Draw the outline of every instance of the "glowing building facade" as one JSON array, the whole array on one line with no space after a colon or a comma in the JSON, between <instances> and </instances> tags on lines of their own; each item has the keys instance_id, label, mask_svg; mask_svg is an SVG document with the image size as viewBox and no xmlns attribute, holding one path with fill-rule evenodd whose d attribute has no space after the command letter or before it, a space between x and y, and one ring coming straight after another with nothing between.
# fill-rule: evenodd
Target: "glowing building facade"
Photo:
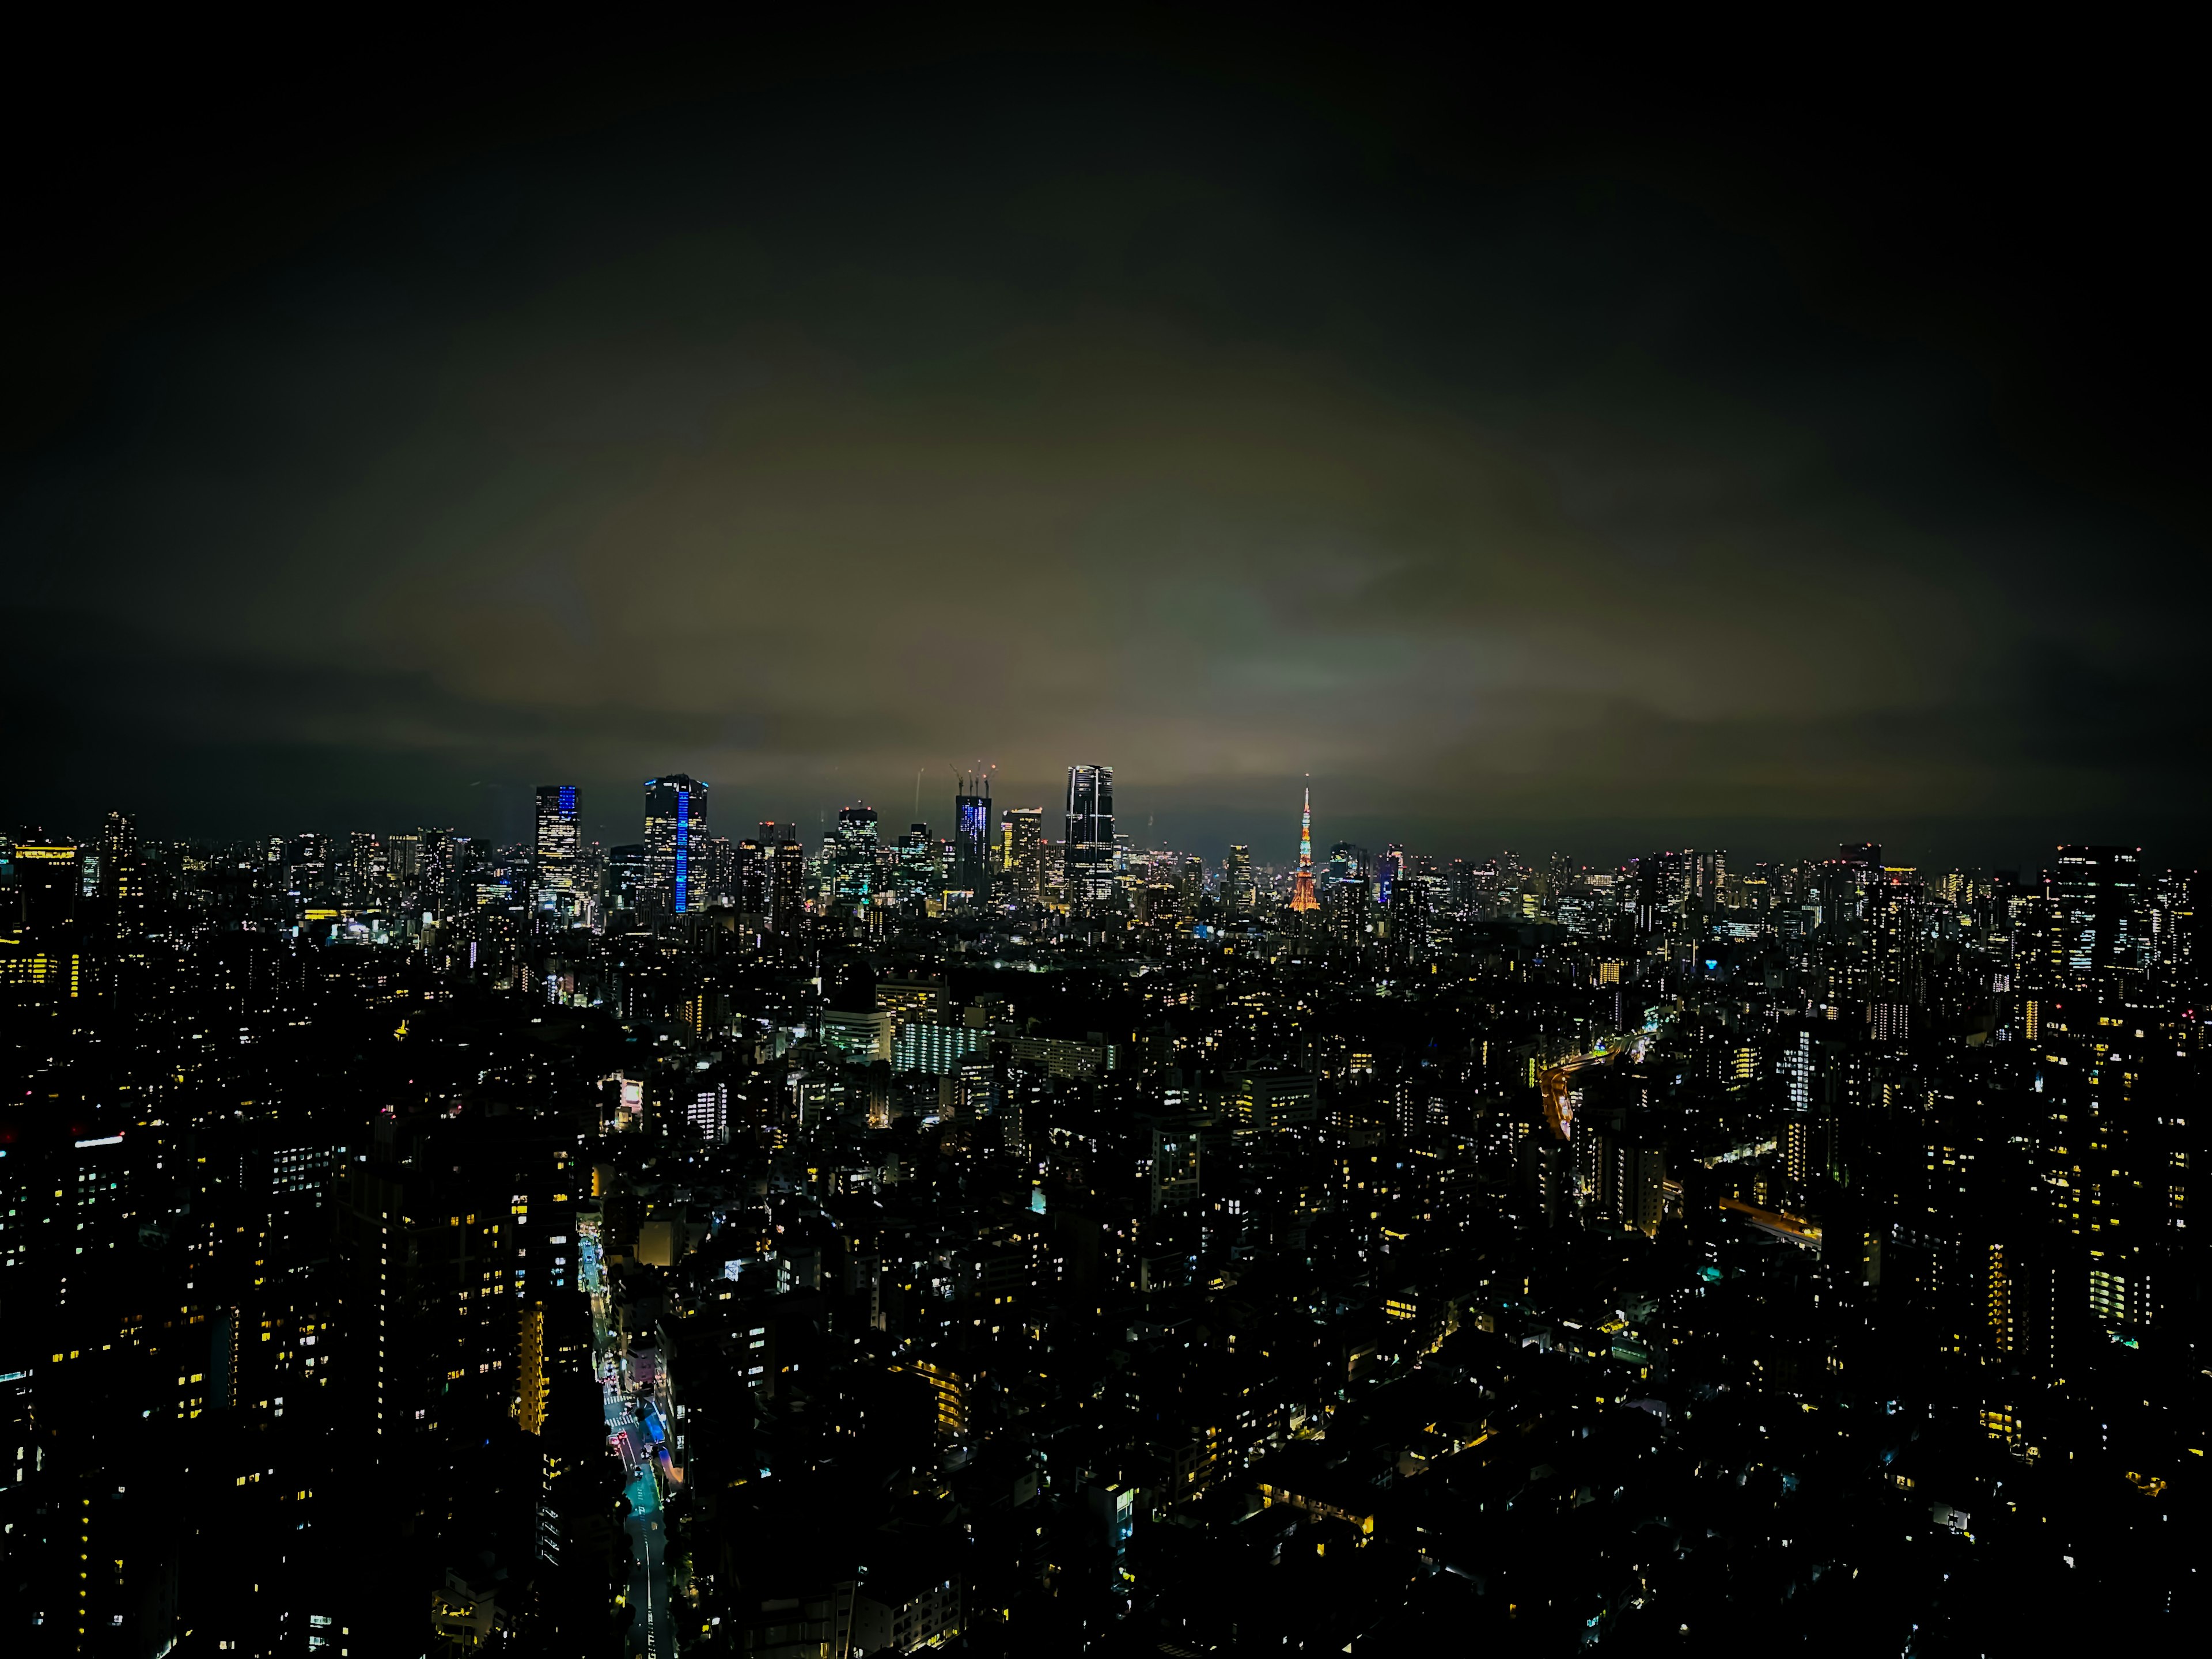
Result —
<instances>
[{"instance_id":1,"label":"glowing building facade","mask_svg":"<svg viewBox=\"0 0 2212 1659\"><path fill-rule=\"evenodd\" d=\"M678 915L695 908L693 859L703 848L707 831L708 786L682 774L647 781L645 786L644 846L655 899L660 906Z\"/></svg>"}]
</instances>

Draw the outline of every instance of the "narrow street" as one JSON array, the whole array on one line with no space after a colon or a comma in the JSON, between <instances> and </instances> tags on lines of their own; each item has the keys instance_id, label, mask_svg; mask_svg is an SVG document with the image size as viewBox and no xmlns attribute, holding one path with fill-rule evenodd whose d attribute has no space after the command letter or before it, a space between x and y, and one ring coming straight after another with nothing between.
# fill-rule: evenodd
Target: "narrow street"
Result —
<instances>
[{"instance_id":1,"label":"narrow street","mask_svg":"<svg viewBox=\"0 0 2212 1659\"><path fill-rule=\"evenodd\" d=\"M667 1394L665 1376L652 1388L634 1389L626 1370L625 1336L615 1321L594 1217L578 1220L582 1282L591 1301L593 1368L601 1387L610 1449L622 1462L629 1512L623 1524L631 1541L633 1565L627 1601L634 1614L624 1647L625 1659L672 1659L678 1650L670 1607L664 1482L672 1486L677 1481L665 1448L657 1448L647 1417L664 1408Z\"/></svg>"}]
</instances>

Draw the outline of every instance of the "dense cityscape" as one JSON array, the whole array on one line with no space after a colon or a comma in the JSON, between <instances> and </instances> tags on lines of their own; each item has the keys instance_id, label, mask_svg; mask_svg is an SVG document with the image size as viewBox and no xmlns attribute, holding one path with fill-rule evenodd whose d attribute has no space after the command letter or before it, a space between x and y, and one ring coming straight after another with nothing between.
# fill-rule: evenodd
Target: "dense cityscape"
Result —
<instances>
[{"instance_id":1,"label":"dense cityscape","mask_svg":"<svg viewBox=\"0 0 2212 1659\"><path fill-rule=\"evenodd\" d=\"M513 846L430 827L199 843L124 811L1 839L0 1602L10 1654L738 1655L1563 1652L1589 1645L1981 1654L2028 1608L2050 1635L2179 1631L2197 1581L2207 1399L2203 1251L2186 1222L2204 1135L2197 878L2115 845L2054 846L2040 869L1907 868L1871 842L1754 863L1712 847L1649 852L1614 866L1332 840L1326 780L1285 805L1272 844L1168 849L1118 827L1113 767L1075 764L1049 805L994 802L988 773L957 783L939 822L890 823L857 802L811 838L789 823L726 825L689 775L647 781L634 842L587 842L575 787L538 788L534 835Z\"/></svg>"},{"instance_id":2,"label":"dense cityscape","mask_svg":"<svg viewBox=\"0 0 2212 1659\"><path fill-rule=\"evenodd\" d=\"M0 380L0 1659L1232 1659L1673 1654L1975 1659L2199 1643L2212 1371L2204 1218L2212 792L2200 640L2212 592L2203 457L2195 53L2102 14L2051 31L1875 15L1797 21L1401 9L842 7L341 19L34 9L14 27Z\"/></svg>"}]
</instances>

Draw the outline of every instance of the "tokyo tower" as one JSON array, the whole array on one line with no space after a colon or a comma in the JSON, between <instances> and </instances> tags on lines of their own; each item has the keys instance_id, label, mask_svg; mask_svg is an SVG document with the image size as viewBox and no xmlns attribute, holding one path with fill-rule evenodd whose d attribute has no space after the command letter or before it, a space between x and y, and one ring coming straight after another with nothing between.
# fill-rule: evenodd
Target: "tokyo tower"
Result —
<instances>
[{"instance_id":1,"label":"tokyo tower","mask_svg":"<svg viewBox=\"0 0 2212 1659\"><path fill-rule=\"evenodd\" d=\"M1306 790L1302 820L1299 860L1291 903L1293 912L1307 912L1320 908L1315 889L1312 866L1310 787Z\"/></svg>"}]
</instances>

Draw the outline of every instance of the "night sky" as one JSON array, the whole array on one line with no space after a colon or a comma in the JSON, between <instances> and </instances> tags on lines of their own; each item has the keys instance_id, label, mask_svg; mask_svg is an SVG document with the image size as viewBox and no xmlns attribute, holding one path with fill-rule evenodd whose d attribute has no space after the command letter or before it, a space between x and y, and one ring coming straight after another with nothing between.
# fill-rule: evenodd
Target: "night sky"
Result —
<instances>
[{"instance_id":1,"label":"night sky","mask_svg":"<svg viewBox=\"0 0 2212 1659\"><path fill-rule=\"evenodd\" d=\"M0 514L6 705L0 820L83 830L120 804L154 836L448 824L515 836L536 782L581 783L590 834L635 840L643 778L678 769L712 781L719 830L869 804L946 830L955 767L995 763L1002 803L1054 805L1067 762L1116 765L1123 829L1214 856L1232 835L1286 858L1310 773L1319 831L1448 854L1566 848L1595 862L1685 842L1794 857L1848 836L1932 861L2030 863L2055 839L2124 839L2178 861L2212 855L2204 810L2202 191L2180 52L2157 41L1757 38L1428 35L1345 13L1358 39L1146 14L1080 37L842 19L833 31L650 39L56 41L9 126L14 156Z\"/></svg>"}]
</instances>

